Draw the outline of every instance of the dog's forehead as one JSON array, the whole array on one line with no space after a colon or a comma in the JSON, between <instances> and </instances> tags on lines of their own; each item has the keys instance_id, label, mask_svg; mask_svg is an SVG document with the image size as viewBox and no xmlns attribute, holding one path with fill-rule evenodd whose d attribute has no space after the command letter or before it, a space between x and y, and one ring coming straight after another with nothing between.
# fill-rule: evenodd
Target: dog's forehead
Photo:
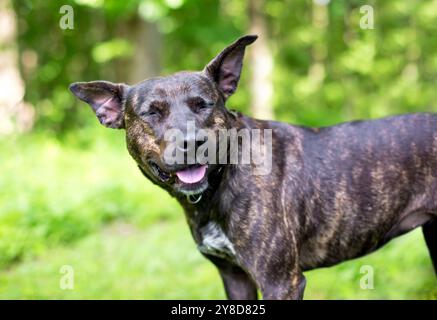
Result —
<instances>
[{"instance_id":1,"label":"dog's forehead","mask_svg":"<svg viewBox=\"0 0 437 320\"><path fill-rule=\"evenodd\" d=\"M133 87L133 95L146 96L147 100L152 99L161 99L174 98L193 95L205 95L213 97L217 94L213 83L205 76L201 73L197 72L180 72L178 73L163 77L149 79L142 82Z\"/></svg>"}]
</instances>

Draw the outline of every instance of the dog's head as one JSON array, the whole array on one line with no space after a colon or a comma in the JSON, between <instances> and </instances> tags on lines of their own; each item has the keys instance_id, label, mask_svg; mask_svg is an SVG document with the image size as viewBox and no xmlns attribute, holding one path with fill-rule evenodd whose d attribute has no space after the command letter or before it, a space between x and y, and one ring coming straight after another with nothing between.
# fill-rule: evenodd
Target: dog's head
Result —
<instances>
[{"instance_id":1,"label":"dog's head","mask_svg":"<svg viewBox=\"0 0 437 320\"><path fill-rule=\"evenodd\" d=\"M206 129L213 132L229 128L231 115L225 107L225 100L235 92L240 77L245 47L255 41L258 36L244 36L226 48L217 56L200 72L180 72L169 76L149 79L132 86L104 81L80 82L72 84L70 88L74 95L91 106L101 124L110 128L125 129L128 150L146 176L169 191L187 195L202 193L208 186L208 175L217 168L215 164L194 162L190 164L185 154L183 163L170 163L165 158L165 154L170 142L167 138L169 132L181 132L182 144L178 141L176 150L187 153L190 145L199 146L196 136L199 129ZM196 128L190 131L190 126Z\"/></svg>"}]
</instances>

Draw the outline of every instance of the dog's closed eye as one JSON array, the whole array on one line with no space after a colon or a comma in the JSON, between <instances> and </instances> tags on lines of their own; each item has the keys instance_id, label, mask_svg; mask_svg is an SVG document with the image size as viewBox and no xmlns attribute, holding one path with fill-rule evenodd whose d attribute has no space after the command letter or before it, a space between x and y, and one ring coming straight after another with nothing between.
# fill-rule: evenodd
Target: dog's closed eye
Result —
<instances>
[{"instance_id":1,"label":"dog's closed eye","mask_svg":"<svg viewBox=\"0 0 437 320\"><path fill-rule=\"evenodd\" d=\"M163 116L166 111L167 106L168 106L166 102L156 101L152 101L149 105L147 109L139 112L139 116L142 117L159 117Z\"/></svg>"},{"instance_id":2,"label":"dog's closed eye","mask_svg":"<svg viewBox=\"0 0 437 320\"><path fill-rule=\"evenodd\" d=\"M194 97L187 100L188 105L196 111L202 110L213 107L215 102L207 101L201 97Z\"/></svg>"},{"instance_id":3,"label":"dog's closed eye","mask_svg":"<svg viewBox=\"0 0 437 320\"><path fill-rule=\"evenodd\" d=\"M140 117L158 116L159 116L159 112L154 110L147 110L145 111L141 111L139 114Z\"/></svg>"}]
</instances>

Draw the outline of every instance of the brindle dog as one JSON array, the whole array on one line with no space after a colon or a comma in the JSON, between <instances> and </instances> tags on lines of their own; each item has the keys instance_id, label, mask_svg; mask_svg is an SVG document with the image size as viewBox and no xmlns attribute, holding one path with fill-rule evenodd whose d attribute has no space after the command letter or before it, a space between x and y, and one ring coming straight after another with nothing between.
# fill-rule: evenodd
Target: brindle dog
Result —
<instances>
[{"instance_id":1,"label":"brindle dog","mask_svg":"<svg viewBox=\"0 0 437 320\"><path fill-rule=\"evenodd\" d=\"M437 260L437 115L424 113L398 116L369 121L356 121L325 128L309 128L272 121L260 121L229 110L225 107L226 100L235 92L240 76L245 47L256 40L257 36L244 36L226 48L200 72L182 72L164 77L149 79L132 86L101 81L73 83L69 89L80 99L90 104L101 123L107 127L125 129L128 150L145 176L177 198L184 209L191 232L202 254L218 267L229 299L256 299L258 287L265 299L302 299L305 285L304 271L329 266L370 253L396 237L421 225L435 268ZM252 166L243 164L169 165L163 160L163 151L166 146L164 135L167 130L176 128L186 132L186 122L195 121L196 127L215 130L235 128L272 129L272 147L273 165L269 175L255 175ZM187 180L187 175L200 175L195 182Z\"/></svg>"}]
</instances>

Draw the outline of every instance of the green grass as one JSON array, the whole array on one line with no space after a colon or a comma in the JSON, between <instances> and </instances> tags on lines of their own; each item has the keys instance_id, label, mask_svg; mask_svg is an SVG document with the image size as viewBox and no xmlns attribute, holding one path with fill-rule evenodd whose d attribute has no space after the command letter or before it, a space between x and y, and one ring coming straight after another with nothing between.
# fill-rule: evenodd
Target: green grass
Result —
<instances>
[{"instance_id":1,"label":"green grass","mask_svg":"<svg viewBox=\"0 0 437 320\"><path fill-rule=\"evenodd\" d=\"M214 267L198 253L183 219L158 223L142 230L128 224L116 223L106 227L71 246L52 249L37 258L27 260L8 269L0 272L0 298L19 299L224 299L224 294L220 279ZM308 286L305 295L305 299L437 299L436 281L418 232L402 238L375 254L331 268L306 273ZM363 275L358 271L362 265L372 265L375 271L374 290L362 290L359 285L359 278ZM61 290L59 283L62 276L60 270L63 265L68 265L74 268L74 290Z\"/></svg>"},{"instance_id":2,"label":"green grass","mask_svg":"<svg viewBox=\"0 0 437 320\"><path fill-rule=\"evenodd\" d=\"M149 183L140 173L134 162L129 156L125 149L122 132L100 130L87 132L95 138L95 144L89 145L75 141L75 144L69 143L68 138L63 143L43 136L32 136L0 142L0 162L2 175L0 181L0 267L5 266L26 256L42 253L46 248L75 241L96 230L104 224L116 219L125 219L139 226L144 226L157 221L172 219L181 215L181 210L176 202L163 191Z\"/></svg>"},{"instance_id":3,"label":"green grass","mask_svg":"<svg viewBox=\"0 0 437 320\"><path fill-rule=\"evenodd\" d=\"M181 210L176 202L164 192L151 184L142 176L125 150L122 133L108 130L88 131L77 137L66 137L62 142L42 136L32 136L0 142L0 163L2 175L0 181L0 299L27 299L150 299L201 299L224 298L221 281L214 267L197 252ZM420 230L395 240L374 254L330 268L307 272L306 299L437 299L437 283ZM65 264L74 268L75 290L62 290L58 284L62 276L60 270ZM360 289L360 267L370 265L374 271L374 290ZM86 135L92 135L94 143L90 144Z\"/></svg>"},{"instance_id":4,"label":"green grass","mask_svg":"<svg viewBox=\"0 0 437 320\"><path fill-rule=\"evenodd\" d=\"M130 225L117 223L89 236L72 246L54 249L39 257L22 263L9 270L0 273L0 298L65 299L201 299L224 298L219 277L214 267L203 259L196 249L183 220L172 222L162 222L145 229L138 229ZM74 290L61 290L59 283L62 275L59 270L64 264L74 268Z\"/></svg>"},{"instance_id":5,"label":"green grass","mask_svg":"<svg viewBox=\"0 0 437 320\"><path fill-rule=\"evenodd\" d=\"M305 298L310 299L437 299L437 282L422 234L420 229L394 240L381 249L371 254L361 258L343 263L334 267L315 270L306 273L307 281L307 287ZM360 289L360 279L366 274L359 271L364 266L370 266L373 270L374 279L373 284L374 289Z\"/></svg>"}]
</instances>

